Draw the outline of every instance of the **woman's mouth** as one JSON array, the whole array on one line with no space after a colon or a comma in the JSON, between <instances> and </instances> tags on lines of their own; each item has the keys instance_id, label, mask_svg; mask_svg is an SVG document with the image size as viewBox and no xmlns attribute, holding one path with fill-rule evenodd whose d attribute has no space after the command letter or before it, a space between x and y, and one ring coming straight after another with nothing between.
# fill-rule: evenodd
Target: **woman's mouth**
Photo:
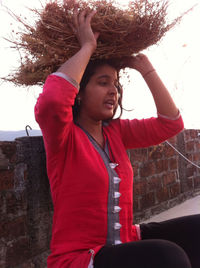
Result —
<instances>
[{"instance_id":1,"label":"woman's mouth","mask_svg":"<svg viewBox=\"0 0 200 268\"><path fill-rule=\"evenodd\" d=\"M113 109L115 104L115 101L113 100L106 100L108 101L104 101L106 102L104 103L107 109Z\"/></svg>"}]
</instances>

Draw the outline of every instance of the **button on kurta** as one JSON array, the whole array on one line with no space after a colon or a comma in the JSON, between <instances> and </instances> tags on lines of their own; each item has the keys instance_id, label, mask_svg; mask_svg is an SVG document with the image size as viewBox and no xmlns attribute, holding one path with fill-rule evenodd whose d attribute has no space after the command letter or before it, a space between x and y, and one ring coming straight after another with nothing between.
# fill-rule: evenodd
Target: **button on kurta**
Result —
<instances>
[{"instance_id":1,"label":"button on kurta","mask_svg":"<svg viewBox=\"0 0 200 268\"><path fill-rule=\"evenodd\" d=\"M115 240L114 243L116 245L123 243L120 241L122 240Z\"/></svg>"},{"instance_id":2,"label":"button on kurta","mask_svg":"<svg viewBox=\"0 0 200 268\"><path fill-rule=\"evenodd\" d=\"M109 164L112 169L116 168L119 164L115 163L109 163Z\"/></svg>"},{"instance_id":3,"label":"button on kurta","mask_svg":"<svg viewBox=\"0 0 200 268\"><path fill-rule=\"evenodd\" d=\"M114 184L116 184L120 182L122 180L118 177L113 177Z\"/></svg>"},{"instance_id":4,"label":"button on kurta","mask_svg":"<svg viewBox=\"0 0 200 268\"><path fill-rule=\"evenodd\" d=\"M117 213L120 212L121 208L122 207L116 206L114 206L114 208L113 213Z\"/></svg>"},{"instance_id":5,"label":"button on kurta","mask_svg":"<svg viewBox=\"0 0 200 268\"><path fill-rule=\"evenodd\" d=\"M115 230L119 230L122 226L120 223L116 222L115 224L114 222L114 228Z\"/></svg>"},{"instance_id":6,"label":"button on kurta","mask_svg":"<svg viewBox=\"0 0 200 268\"><path fill-rule=\"evenodd\" d=\"M113 197L115 198L119 198L121 195L121 193L119 192L114 192Z\"/></svg>"}]
</instances>

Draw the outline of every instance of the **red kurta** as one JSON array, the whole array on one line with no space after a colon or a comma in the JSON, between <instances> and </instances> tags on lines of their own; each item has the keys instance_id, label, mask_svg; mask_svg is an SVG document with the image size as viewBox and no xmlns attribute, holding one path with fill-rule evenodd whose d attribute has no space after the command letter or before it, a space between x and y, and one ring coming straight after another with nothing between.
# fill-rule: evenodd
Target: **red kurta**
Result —
<instances>
[{"instance_id":1,"label":"red kurta","mask_svg":"<svg viewBox=\"0 0 200 268\"><path fill-rule=\"evenodd\" d=\"M54 209L53 225L51 247L51 254L48 259L48 268L87 268L91 263L91 254L96 254L101 247L106 244L107 230L107 206L109 185L108 173L103 160L81 128L74 124L73 120L72 109L76 95L78 91L74 86L64 79L51 74L45 83L43 92L39 97L35 109L35 113L36 119L40 126L42 131L45 145L47 161L47 170L50 183ZM183 123L181 117L175 120L170 120L159 116L158 118L152 118L140 120L123 120L117 119L110 122L108 126L104 126L104 131L109 141L110 147L116 163L120 164L115 169L121 181L119 187L120 196L119 203L121 210L119 213L119 219L122 226L120 230L120 238L121 242L137 241L138 237L136 232L136 228L133 224L133 173L131 164L126 153L126 149L151 146L152 145L158 144L175 135L183 129Z\"/></svg>"}]
</instances>

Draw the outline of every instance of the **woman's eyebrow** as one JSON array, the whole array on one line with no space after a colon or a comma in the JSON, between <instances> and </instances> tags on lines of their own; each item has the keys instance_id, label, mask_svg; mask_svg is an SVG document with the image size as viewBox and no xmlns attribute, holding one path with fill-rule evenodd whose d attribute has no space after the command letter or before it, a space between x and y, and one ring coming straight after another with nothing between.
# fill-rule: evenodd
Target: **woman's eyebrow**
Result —
<instances>
[{"instance_id":1,"label":"woman's eyebrow","mask_svg":"<svg viewBox=\"0 0 200 268\"><path fill-rule=\"evenodd\" d=\"M109 75L103 74L105 75L101 75L97 77L97 79L106 78L107 80L107 78L111 79L113 78ZM114 79L114 81L119 81L116 79Z\"/></svg>"},{"instance_id":2,"label":"woman's eyebrow","mask_svg":"<svg viewBox=\"0 0 200 268\"><path fill-rule=\"evenodd\" d=\"M110 76L105 74L106 75L101 75L96 78L112 78Z\"/></svg>"}]
</instances>

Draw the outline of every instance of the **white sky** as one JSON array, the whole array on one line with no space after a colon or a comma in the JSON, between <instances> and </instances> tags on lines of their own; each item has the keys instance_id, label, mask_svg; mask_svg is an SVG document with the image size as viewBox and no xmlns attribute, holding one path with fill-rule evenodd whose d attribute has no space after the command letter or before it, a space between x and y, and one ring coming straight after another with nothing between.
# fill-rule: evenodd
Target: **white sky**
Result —
<instances>
[{"instance_id":1,"label":"white sky","mask_svg":"<svg viewBox=\"0 0 200 268\"><path fill-rule=\"evenodd\" d=\"M169 90L182 113L186 128L195 128L200 129L200 77L199 73L200 53L200 0L172 0L169 9L169 16L176 17L182 12L196 4L198 4L192 12L185 16L181 23L168 33L158 45L144 51L152 62ZM29 88L17 87L10 83L0 83L0 130L20 130L24 129L26 125L30 125L34 130L40 128L35 121L33 109L38 95L41 91L41 87L34 86ZM131 112L124 112L123 118L131 118L135 117L139 118L152 116L156 114L153 101L148 89L139 74L135 71L130 71L131 80L128 86L124 81L124 108L131 109L135 109ZM1 61L0 70L0 77L6 76L10 72L19 65L19 57L18 52L12 50L9 43L3 40L2 36L6 37L10 34L13 28L17 27L16 22L0 7L0 57ZM31 0L0 0L0 3L10 8L14 13L19 14L28 15L26 7L40 7L39 0L29 1ZM31 22L31 16L27 17Z\"/></svg>"}]
</instances>

